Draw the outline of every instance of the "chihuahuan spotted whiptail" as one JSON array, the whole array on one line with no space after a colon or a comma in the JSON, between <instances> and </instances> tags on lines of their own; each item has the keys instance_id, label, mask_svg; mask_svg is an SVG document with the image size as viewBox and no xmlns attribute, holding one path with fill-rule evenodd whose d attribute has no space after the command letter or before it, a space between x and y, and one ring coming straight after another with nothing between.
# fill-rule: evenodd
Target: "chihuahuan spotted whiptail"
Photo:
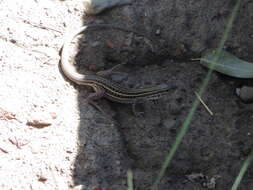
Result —
<instances>
[{"instance_id":1,"label":"chihuahuan spotted whiptail","mask_svg":"<svg viewBox=\"0 0 253 190\"><path fill-rule=\"evenodd\" d=\"M137 103L141 103L148 100L155 100L168 93L170 90L175 88L174 86L165 84L161 84L153 87L134 89L125 87L109 79L104 76L100 72L92 74L81 74L76 71L73 65L69 60L69 48L71 43L75 37L89 29L97 29L101 28L110 29L115 29L124 31L128 32L132 32L139 35L144 36L138 32L122 27L114 25L108 24L92 24L84 26L69 36L66 40L62 48L61 55L61 59L60 66L63 73L68 79L80 85L90 86L94 89L95 93L90 94L87 98L87 101L93 105L101 111L100 107L94 104L93 100L98 99L104 97L112 101L127 104L131 104L135 105Z\"/></svg>"}]
</instances>

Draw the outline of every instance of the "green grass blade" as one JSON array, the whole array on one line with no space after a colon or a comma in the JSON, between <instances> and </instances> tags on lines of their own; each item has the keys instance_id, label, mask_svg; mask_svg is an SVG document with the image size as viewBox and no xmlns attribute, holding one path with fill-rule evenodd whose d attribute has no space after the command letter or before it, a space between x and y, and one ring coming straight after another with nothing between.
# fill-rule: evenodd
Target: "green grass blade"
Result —
<instances>
[{"instance_id":1,"label":"green grass blade","mask_svg":"<svg viewBox=\"0 0 253 190\"><path fill-rule=\"evenodd\" d=\"M127 178L128 190L134 190L133 179L133 174L131 170L128 170L127 173Z\"/></svg>"},{"instance_id":2,"label":"green grass blade","mask_svg":"<svg viewBox=\"0 0 253 190\"><path fill-rule=\"evenodd\" d=\"M162 163L162 167L156 180L152 187L152 189L156 189L157 187L157 186L164 175L164 174L176 152L176 151L188 129L188 127L192 119L193 115L194 114L196 109L199 104L199 103L198 99L196 99L187 117L180 130L177 134L176 139L170 151L166 157L166 158L163 164Z\"/></svg>"},{"instance_id":3,"label":"green grass blade","mask_svg":"<svg viewBox=\"0 0 253 190\"><path fill-rule=\"evenodd\" d=\"M242 178L247 170L253 159L253 149L250 154L246 160L244 161L243 166L242 166L238 175L231 189L232 190L237 190L238 187L242 179Z\"/></svg>"},{"instance_id":4,"label":"green grass blade","mask_svg":"<svg viewBox=\"0 0 253 190\"><path fill-rule=\"evenodd\" d=\"M171 149L167 155L165 160L162 165L161 169L154 183L151 188L152 189L157 189L157 187L160 181L164 175L172 160L181 142L189 127L189 125L192 120L194 114L199 104L199 100L196 98L188 114L186 119L180 129L176 137L174 144L173 144ZM237 2L233 10L225 29L224 33L220 42L219 45L216 56L213 61L212 65L209 69L207 74L204 80L203 81L198 93L200 97L201 96L202 96L206 88L211 77L212 72L215 65L219 57L226 40L227 40L229 33L231 30L234 21L240 6L240 0L237 0Z\"/></svg>"}]
</instances>

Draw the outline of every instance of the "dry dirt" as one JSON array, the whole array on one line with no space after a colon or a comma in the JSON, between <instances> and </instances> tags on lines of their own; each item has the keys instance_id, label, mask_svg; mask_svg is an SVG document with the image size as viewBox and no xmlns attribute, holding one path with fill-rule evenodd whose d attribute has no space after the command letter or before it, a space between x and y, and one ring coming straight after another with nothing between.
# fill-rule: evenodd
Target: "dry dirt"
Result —
<instances>
[{"instance_id":1,"label":"dry dirt","mask_svg":"<svg viewBox=\"0 0 253 190\"><path fill-rule=\"evenodd\" d=\"M146 0L134 1L132 5L114 8L98 16L86 16L81 1L25 0L1 0L0 5L0 77L0 127L0 189L49 189L120 190L126 189L126 171L131 168L134 174L135 189L145 190L149 188L160 170L161 164L175 139L178 130L185 118L195 98L194 91L197 90L206 74L206 69L195 63L188 61L190 57L198 56L202 50L215 47L219 40L230 12L234 4L219 0L208 3L204 0L198 1L156 1ZM235 88L243 83L251 83L248 81L235 79L214 73L203 99L215 115L210 115L203 106L199 106L188 131L168 171L159 186L159 190L229 189L238 173L242 163L252 147L253 121L253 106L242 103L235 95ZM111 67L119 63L127 63L112 79L124 85L135 88L163 83L174 84L177 88L157 102L146 102L137 106L138 111L145 112L140 116L135 116L132 112L131 106L118 104L101 98L98 102L107 115L102 114L84 100L89 89L76 85L64 78L59 70L60 50L66 36L71 31L77 29L85 23L117 23L145 33L156 42L153 50L142 37L129 33L117 31L96 31L87 33L85 41L80 37L72 53L81 73L84 69L97 70ZM253 55L252 40L253 15L252 11L253 3L244 0L237 24L227 45L228 49L252 62ZM253 186L253 170L249 169L240 186L241 190L250 190Z\"/></svg>"}]
</instances>

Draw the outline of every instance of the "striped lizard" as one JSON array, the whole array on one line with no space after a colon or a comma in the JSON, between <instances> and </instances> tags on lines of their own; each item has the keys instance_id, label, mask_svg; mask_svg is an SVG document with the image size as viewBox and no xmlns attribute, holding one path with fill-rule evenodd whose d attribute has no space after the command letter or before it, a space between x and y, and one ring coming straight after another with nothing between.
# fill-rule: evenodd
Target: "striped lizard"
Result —
<instances>
[{"instance_id":1,"label":"striped lizard","mask_svg":"<svg viewBox=\"0 0 253 190\"><path fill-rule=\"evenodd\" d=\"M101 111L100 107L99 107L92 101L104 97L112 101L127 104L131 104L135 105L137 103L141 103L148 100L154 100L158 99L169 92L170 90L176 87L172 85L162 84L156 86L145 88L134 89L125 87L111 80L106 78L101 72L90 74L81 74L76 71L73 65L69 60L69 48L71 43L75 37L89 29L97 29L101 28L112 29L116 29L128 32L132 32L139 35L145 36L133 30L118 26L109 24L93 24L87 25L82 27L68 37L62 46L60 66L63 73L68 79L80 85L91 86L95 92L90 94L87 98L87 101L93 105ZM108 70L112 71L113 69Z\"/></svg>"}]
</instances>

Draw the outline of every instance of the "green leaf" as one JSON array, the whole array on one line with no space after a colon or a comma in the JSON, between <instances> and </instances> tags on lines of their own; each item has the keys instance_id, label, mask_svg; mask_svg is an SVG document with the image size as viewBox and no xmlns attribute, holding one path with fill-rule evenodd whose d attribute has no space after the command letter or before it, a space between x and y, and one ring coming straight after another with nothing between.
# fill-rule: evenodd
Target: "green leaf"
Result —
<instances>
[{"instance_id":1,"label":"green leaf","mask_svg":"<svg viewBox=\"0 0 253 190\"><path fill-rule=\"evenodd\" d=\"M215 50L209 50L203 54L200 60L200 63L204 66L209 68L213 68L216 71L224 74L229 76L241 78L253 78L253 63L241 60L232 54L222 50L220 55L216 62L214 64L214 59L217 55L217 51Z\"/></svg>"}]
</instances>

